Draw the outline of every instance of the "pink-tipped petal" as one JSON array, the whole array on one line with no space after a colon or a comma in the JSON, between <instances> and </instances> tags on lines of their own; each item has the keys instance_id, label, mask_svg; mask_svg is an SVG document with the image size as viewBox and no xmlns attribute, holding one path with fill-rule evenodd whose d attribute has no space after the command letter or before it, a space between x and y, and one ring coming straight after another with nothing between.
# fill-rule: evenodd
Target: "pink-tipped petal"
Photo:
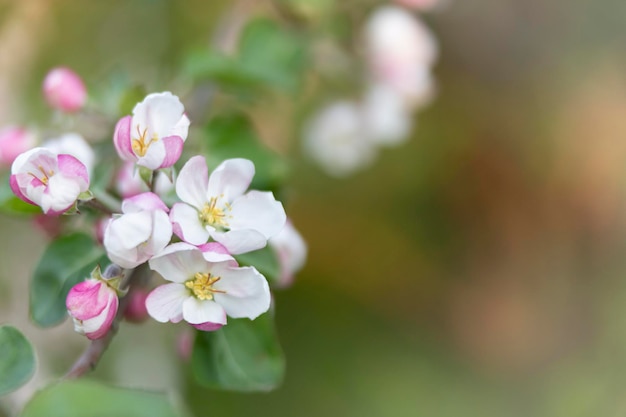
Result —
<instances>
[{"instance_id":1,"label":"pink-tipped petal","mask_svg":"<svg viewBox=\"0 0 626 417\"><path fill-rule=\"evenodd\" d=\"M122 213L130 213L142 211L148 211L161 210L165 212L169 212L169 209L159 196L151 192L145 192L126 199L122 202Z\"/></svg>"},{"instance_id":2,"label":"pink-tipped petal","mask_svg":"<svg viewBox=\"0 0 626 417\"><path fill-rule=\"evenodd\" d=\"M66 307L71 312L72 316L80 320L87 320L97 316L103 311L106 306L106 302L102 298L100 294L103 283L96 280L87 280L77 284L70 290L66 299Z\"/></svg>"},{"instance_id":3,"label":"pink-tipped petal","mask_svg":"<svg viewBox=\"0 0 626 417\"><path fill-rule=\"evenodd\" d=\"M208 322L204 323L198 324L192 324L193 327L201 331L214 331L219 330L222 326L223 328L223 324Z\"/></svg>"},{"instance_id":4,"label":"pink-tipped petal","mask_svg":"<svg viewBox=\"0 0 626 417\"><path fill-rule=\"evenodd\" d=\"M163 143L165 147L165 158L161 164L159 168L165 168L170 167L176 163L181 156L184 142L182 138L178 136L169 136L162 139Z\"/></svg>"},{"instance_id":5,"label":"pink-tipped petal","mask_svg":"<svg viewBox=\"0 0 626 417\"><path fill-rule=\"evenodd\" d=\"M118 121L116 125L113 137L114 146L118 154L122 160L135 160L136 157L132 149L131 136L131 128L132 116L125 116Z\"/></svg>"},{"instance_id":6,"label":"pink-tipped petal","mask_svg":"<svg viewBox=\"0 0 626 417\"><path fill-rule=\"evenodd\" d=\"M30 204L37 205L37 204L32 201L25 196L22 192L18 184L18 179L17 181L16 175L11 175L9 180L11 189L16 196L22 200Z\"/></svg>"},{"instance_id":7,"label":"pink-tipped petal","mask_svg":"<svg viewBox=\"0 0 626 417\"><path fill-rule=\"evenodd\" d=\"M210 237L209 233L200 221L197 210L185 203L176 203L172 208L170 214L170 219L173 225L173 231L183 241L196 245L200 245L206 243Z\"/></svg>"},{"instance_id":8,"label":"pink-tipped petal","mask_svg":"<svg viewBox=\"0 0 626 417\"><path fill-rule=\"evenodd\" d=\"M178 322L182 317L182 307L183 303L189 296L188 290L183 285L176 283L172 283L158 286L150 293L146 299L146 308L149 315L157 321L164 323L169 321Z\"/></svg>"},{"instance_id":9,"label":"pink-tipped petal","mask_svg":"<svg viewBox=\"0 0 626 417\"><path fill-rule=\"evenodd\" d=\"M183 304L183 316L186 321L191 324L199 324L209 322L220 324L226 324L226 314L222 306L213 301L207 300L200 300L193 297L188 297Z\"/></svg>"},{"instance_id":10,"label":"pink-tipped petal","mask_svg":"<svg viewBox=\"0 0 626 417\"><path fill-rule=\"evenodd\" d=\"M99 339L105 336L108 332L116 316L119 304L118 298L114 295L112 295L105 309L94 323L89 323L89 325L85 326L85 335L91 340ZM94 331L90 331L90 327L96 328Z\"/></svg>"},{"instance_id":11,"label":"pink-tipped petal","mask_svg":"<svg viewBox=\"0 0 626 417\"><path fill-rule=\"evenodd\" d=\"M58 157L58 166L60 171L68 177L80 178L84 181L81 184L81 192L86 191L89 187L90 180L86 166L79 160L75 157L71 155L67 154L59 154Z\"/></svg>"}]
</instances>

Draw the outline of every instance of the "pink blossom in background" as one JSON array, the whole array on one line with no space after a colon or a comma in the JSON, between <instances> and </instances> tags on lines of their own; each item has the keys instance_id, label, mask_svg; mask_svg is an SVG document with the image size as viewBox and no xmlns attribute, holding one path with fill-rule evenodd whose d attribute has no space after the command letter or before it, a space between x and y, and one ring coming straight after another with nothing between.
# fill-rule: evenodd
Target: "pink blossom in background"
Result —
<instances>
[{"instance_id":1,"label":"pink blossom in background","mask_svg":"<svg viewBox=\"0 0 626 417\"><path fill-rule=\"evenodd\" d=\"M46 76L43 83L43 93L46 100L51 107L66 112L75 112L83 107L87 99L87 91L81 78L75 72L68 68L63 67L59 67L51 70Z\"/></svg>"},{"instance_id":2,"label":"pink blossom in background","mask_svg":"<svg viewBox=\"0 0 626 417\"><path fill-rule=\"evenodd\" d=\"M306 261L308 248L306 243L303 238L290 221L287 221L280 233L269 240L269 245L273 248L277 255L281 271L278 283L278 287L286 287L292 284L295 274L302 269Z\"/></svg>"},{"instance_id":3,"label":"pink blossom in background","mask_svg":"<svg viewBox=\"0 0 626 417\"><path fill-rule=\"evenodd\" d=\"M0 130L0 164L10 166L17 157L17 156L35 146L37 141L34 134L33 134L25 128L17 126L6 126Z\"/></svg>"}]
</instances>

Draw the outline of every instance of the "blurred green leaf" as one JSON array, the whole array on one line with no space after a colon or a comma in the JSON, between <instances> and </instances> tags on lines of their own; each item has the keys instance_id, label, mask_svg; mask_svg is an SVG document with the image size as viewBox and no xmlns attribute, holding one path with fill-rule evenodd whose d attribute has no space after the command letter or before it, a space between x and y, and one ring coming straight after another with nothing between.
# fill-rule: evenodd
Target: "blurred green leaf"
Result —
<instances>
[{"instance_id":1,"label":"blurred green leaf","mask_svg":"<svg viewBox=\"0 0 626 417\"><path fill-rule=\"evenodd\" d=\"M254 189L273 190L279 187L284 181L288 172L287 164L282 157L268 148L260 142L249 119L245 115L239 114L219 116L212 119L206 127L208 148L207 157L209 164L216 165L225 159L232 158L246 158L254 161L256 172L251 185Z\"/></svg>"},{"instance_id":2,"label":"blurred green leaf","mask_svg":"<svg viewBox=\"0 0 626 417\"><path fill-rule=\"evenodd\" d=\"M35 358L32 346L19 330L9 325L0 326L0 395L3 395L16 389L28 381L34 373L35 367Z\"/></svg>"},{"instance_id":3,"label":"blurred green leaf","mask_svg":"<svg viewBox=\"0 0 626 417\"><path fill-rule=\"evenodd\" d=\"M146 96L148 94L144 86L136 85L125 90L122 94L120 98L119 105L119 114L124 115L130 115L132 112L136 104L142 101Z\"/></svg>"},{"instance_id":4,"label":"blurred green leaf","mask_svg":"<svg viewBox=\"0 0 626 417\"><path fill-rule=\"evenodd\" d=\"M277 387L283 379L285 367L285 361L274 329L273 316L267 313L252 321L248 319L229 319L227 325L214 332L198 332L192 356L193 372L197 381L205 387L239 391L268 391Z\"/></svg>"},{"instance_id":5,"label":"blurred green leaf","mask_svg":"<svg viewBox=\"0 0 626 417\"><path fill-rule=\"evenodd\" d=\"M102 248L96 244L90 236L80 233L76 233L59 238L51 242L40 259L33 276L30 289L30 311L32 319L40 326L47 327L55 325L63 321L67 315L65 301L68 293L72 286L89 276L94 267L98 264L102 265L109 262Z\"/></svg>"},{"instance_id":6,"label":"blurred green leaf","mask_svg":"<svg viewBox=\"0 0 626 417\"><path fill-rule=\"evenodd\" d=\"M263 274L270 283L277 283L280 276L280 265L275 251L268 245L262 249L235 256L236 259L240 266L253 266L262 274Z\"/></svg>"},{"instance_id":7,"label":"blurred green leaf","mask_svg":"<svg viewBox=\"0 0 626 417\"><path fill-rule=\"evenodd\" d=\"M266 19L258 19L251 22L245 27L241 36L239 47L239 61L242 68L269 84L287 91L295 91L299 86L303 72L306 66L306 52L303 41L298 34L281 27L274 21Z\"/></svg>"},{"instance_id":8,"label":"blurred green leaf","mask_svg":"<svg viewBox=\"0 0 626 417\"><path fill-rule=\"evenodd\" d=\"M65 381L49 386L35 395L23 410L22 417L115 417L119 416L128 417L175 417L180 416L168 401L165 395L160 393L106 386L92 381L83 379L76 381Z\"/></svg>"},{"instance_id":9,"label":"blurred green leaf","mask_svg":"<svg viewBox=\"0 0 626 417\"><path fill-rule=\"evenodd\" d=\"M250 89L257 89L262 86L262 80L250 73L240 66L236 59L220 52L208 49L193 50L188 56L184 68L187 75L194 79L201 80L206 79L214 82L225 88L241 90Z\"/></svg>"},{"instance_id":10,"label":"blurred green leaf","mask_svg":"<svg viewBox=\"0 0 626 417\"><path fill-rule=\"evenodd\" d=\"M29 204L15 196L12 191L9 184L9 175L8 173L0 177L0 211L5 213L14 215L18 214L33 214L42 213L41 209L37 206Z\"/></svg>"}]
</instances>

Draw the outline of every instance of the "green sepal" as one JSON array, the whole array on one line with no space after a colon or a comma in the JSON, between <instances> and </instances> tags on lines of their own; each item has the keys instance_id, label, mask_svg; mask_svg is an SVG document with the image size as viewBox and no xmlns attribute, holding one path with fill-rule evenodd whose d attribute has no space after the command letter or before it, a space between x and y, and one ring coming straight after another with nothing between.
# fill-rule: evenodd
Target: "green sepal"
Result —
<instances>
[{"instance_id":1,"label":"green sepal","mask_svg":"<svg viewBox=\"0 0 626 417\"><path fill-rule=\"evenodd\" d=\"M142 180L148 187L150 189L152 188L152 184L154 171L150 169L143 166L137 166L138 171L139 175Z\"/></svg>"}]
</instances>

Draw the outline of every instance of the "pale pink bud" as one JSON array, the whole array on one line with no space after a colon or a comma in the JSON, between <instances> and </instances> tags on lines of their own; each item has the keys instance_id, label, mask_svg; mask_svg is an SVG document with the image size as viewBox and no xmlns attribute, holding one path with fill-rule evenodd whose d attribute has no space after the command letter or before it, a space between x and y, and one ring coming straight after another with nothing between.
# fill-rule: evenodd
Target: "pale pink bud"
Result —
<instances>
[{"instance_id":1,"label":"pale pink bud","mask_svg":"<svg viewBox=\"0 0 626 417\"><path fill-rule=\"evenodd\" d=\"M35 136L25 129L21 127L13 126L8 126L0 130L0 164L5 165L10 165L18 155L26 151L35 146L36 142Z\"/></svg>"},{"instance_id":2,"label":"pale pink bud","mask_svg":"<svg viewBox=\"0 0 626 417\"><path fill-rule=\"evenodd\" d=\"M136 289L128 294L129 300L125 311L124 312L124 316L126 320L131 322L138 323L145 321L148 317L148 314L145 302L149 293L142 289Z\"/></svg>"},{"instance_id":3,"label":"pale pink bud","mask_svg":"<svg viewBox=\"0 0 626 417\"><path fill-rule=\"evenodd\" d=\"M66 299L66 305L69 315L73 318L75 329L78 333L86 335L89 339L93 340L101 338L107 334L113 322L117 312L119 302L116 290L107 285L106 283L98 279L91 278L77 284L70 290Z\"/></svg>"},{"instance_id":4,"label":"pale pink bud","mask_svg":"<svg viewBox=\"0 0 626 417\"><path fill-rule=\"evenodd\" d=\"M82 108L85 103L87 98L87 94L85 86L82 80L75 72L68 68L61 67L50 70L46 76L43 83L43 92L46 100L50 106L56 109L67 112L74 112Z\"/></svg>"}]
</instances>

